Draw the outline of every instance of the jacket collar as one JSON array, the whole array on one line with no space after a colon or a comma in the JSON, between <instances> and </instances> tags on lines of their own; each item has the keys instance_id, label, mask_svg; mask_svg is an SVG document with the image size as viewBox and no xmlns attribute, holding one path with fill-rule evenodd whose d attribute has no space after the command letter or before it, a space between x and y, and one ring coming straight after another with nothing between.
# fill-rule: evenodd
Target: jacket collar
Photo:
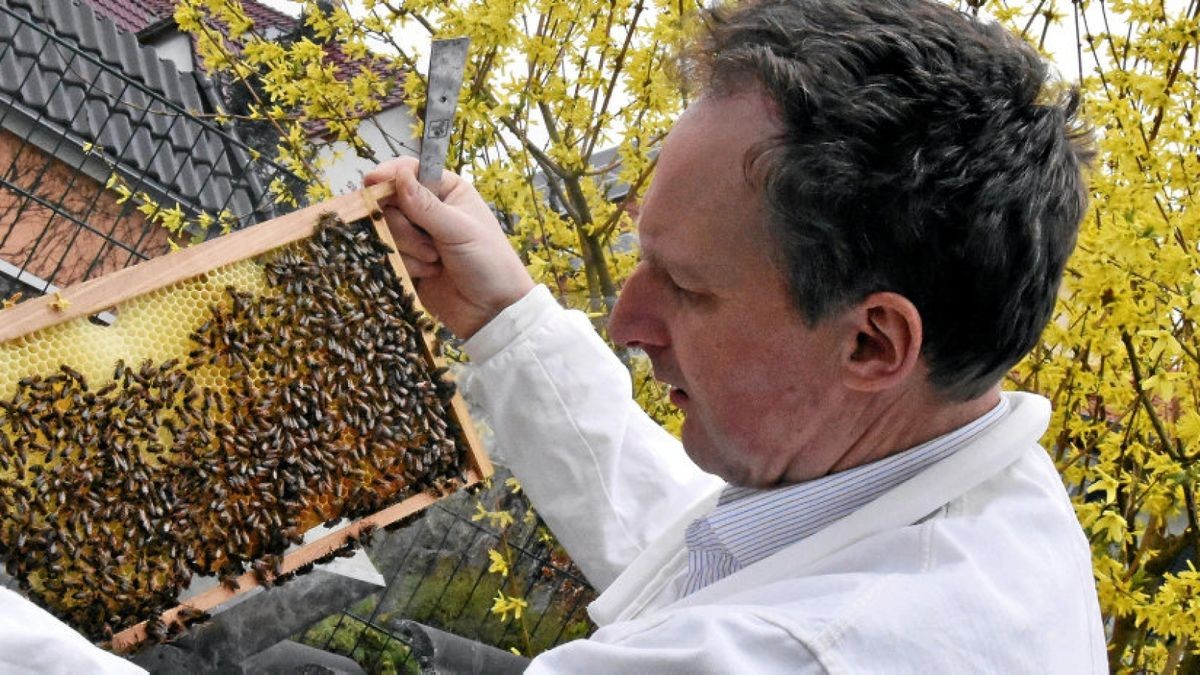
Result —
<instances>
[{"instance_id":1,"label":"jacket collar","mask_svg":"<svg viewBox=\"0 0 1200 675\"><path fill-rule=\"evenodd\" d=\"M686 535L690 557L696 555L697 547L692 544L692 533L706 531L712 534L703 548L707 555L726 555L739 570L825 528L936 463L954 454L1006 415L1010 403L1001 396L999 402L990 410L976 419L947 433L881 459L811 480L783 487L764 489L727 486L713 511L690 525Z\"/></svg>"},{"instance_id":2,"label":"jacket collar","mask_svg":"<svg viewBox=\"0 0 1200 675\"><path fill-rule=\"evenodd\" d=\"M1049 401L1035 394L1005 392L1010 405L1009 413L958 452L938 462L836 522L794 544L727 577L674 602L666 592L686 564L686 548L683 541L687 525L716 506L718 491L681 517L668 533L645 550L587 609L598 626L634 618L661 606L679 608L714 602L719 598L797 574L799 568L874 534L914 523L994 476L1019 458L1022 452L1036 444L1048 426L1050 415Z\"/></svg>"}]
</instances>

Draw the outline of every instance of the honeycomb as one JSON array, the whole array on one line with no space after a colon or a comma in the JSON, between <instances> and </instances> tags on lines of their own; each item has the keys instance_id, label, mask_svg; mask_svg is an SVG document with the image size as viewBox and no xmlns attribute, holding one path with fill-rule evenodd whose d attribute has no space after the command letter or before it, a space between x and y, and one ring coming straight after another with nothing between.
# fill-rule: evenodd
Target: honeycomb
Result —
<instances>
[{"instance_id":1,"label":"honeycomb","mask_svg":"<svg viewBox=\"0 0 1200 675\"><path fill-rule=\"evenodd\" d=\"M164 626L158 614L175 605L194 575L212 575L235 587L237 576L251 571L263 586L279 582L281 553L314 525L362 517L419 492L463 483L470 451L448 406L455 388L424 355L421 333L427 324L385 258L391 250L376 238L368 220L347 224L326 213L310 238L123 302L111 327L76 318L0 345L0 555L28 596L95 641L104 640L120 629L147 619L149 636L162 640L182 626ZM180 614L182 623L207 618L201 611Z\"/></svg>"},{"instance_id":2,"label":"honeycomb","mask_svg":"<svg viewBox=\"0 0 1200 675\"><path fill-rule=\"evenodd\" d=\"M211 313L211 308L228 302L228 289L259 295L269 292L262 263L255 260L244 260L210 271L204 276L134 298L122 304L118 321L111 326L99 325L86 319L68 321L16 339L0 345L0 398L9 399L15 394L22 379L32 376L48 377L60 371L60 364L69 364L91 382L100 382L110 377L117 359L136 364L148 360L160 363L184 356L194 348L189 336ZM220 386L219 373L209 372L198 378L197 385Z\"/></svg>"}]
</instances>

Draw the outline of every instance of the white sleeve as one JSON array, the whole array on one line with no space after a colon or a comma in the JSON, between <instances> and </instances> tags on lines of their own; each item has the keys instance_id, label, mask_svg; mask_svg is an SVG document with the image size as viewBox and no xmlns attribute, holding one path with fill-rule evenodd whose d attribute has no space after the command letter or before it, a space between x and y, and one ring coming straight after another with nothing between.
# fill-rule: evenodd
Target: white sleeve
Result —
<instances>
[{"instance_id":1,"label":"white sleeve","mask_svg":"<svg viewBox=\"0 0 1200 675\"><path fill-rule=\"evenodd\" d=\"M563 310L543 285L537 287L486 325L463 346L473 362L463 379L464 391L480 406L496 438L491 451L517 475L534 505L591 583L601 591L649 544L695 504L721 487L721 480L700 470L684 453L679 442L648 417L633 400L630 375L580 312Z\"/></svg>"},{"instance_id":2,"label":"white sleeve","mask_svg":"<svg viewBox=\"0 0 1200 675\"><path fill-rule=\"evenodd\" d=\"M81 673L110 674L145 674L144 670L118 656L102 650L47 612L11 590L0 588L0 673L76 674Z\"/></svg>"}]
</instances>

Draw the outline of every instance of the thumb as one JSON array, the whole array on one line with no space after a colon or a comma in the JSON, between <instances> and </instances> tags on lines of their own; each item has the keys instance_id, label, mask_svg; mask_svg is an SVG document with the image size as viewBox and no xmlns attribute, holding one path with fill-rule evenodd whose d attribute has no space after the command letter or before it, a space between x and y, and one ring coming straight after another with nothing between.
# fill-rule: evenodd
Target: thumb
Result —
<instances>
[{"instance_id":1,"label":"thumb","mask_svg":"<svg viewBox=\"0 0 1200 675\"><path fill-rule=\"evenodd\" d=\"M412 223L423 230L439 244L460 244L471 240L474 225L470 217L458 209L446 204L417 180L414 173L402 171L395 174L396 188L396 202L402 214ZM446 174L443 174L441 189L445 190Z\"/></svg>"}]
</instances>

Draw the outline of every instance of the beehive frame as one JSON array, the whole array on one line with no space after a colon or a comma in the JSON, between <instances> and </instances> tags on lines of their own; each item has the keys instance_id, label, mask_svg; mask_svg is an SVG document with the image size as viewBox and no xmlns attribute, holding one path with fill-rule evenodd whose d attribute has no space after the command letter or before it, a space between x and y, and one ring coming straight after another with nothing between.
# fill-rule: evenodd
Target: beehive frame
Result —
<instances>
[{"instance_id":1,"label":"beehive frame","mask_svg":"<svg viewBox=\"0 0 1200 675\"><path fill-rule=\"evenodd\" d=\"M369 220L377 238L392 249L386 257L398 281L413 298L417 311L421 309L412 283L392 242L379 202L392 194L393 186L388 182L330 200L258 225L64 290L57 294L29 300L0 314L0 345L68 321L97 314L135 298L205 274L223 266L256 257L312 236L322 214L332 214L346 223ZM433 504L442 495L427 491L409 497L285 554L276 573L286 576L358 540L366 532L395 523ZM468 450L463 487L477 483L493 473L491 466L473 430L460 394L455 393L447 403L447 412L460 430L460 439ZM210 610L260 584L255 572L249 570L237 578L237 591L221 585L187 599L185 603L165 612L160 620L167 624ZM132 651L149 637L146 621L115 633L110 644L116 652ZM432 347L433 340L427 328L420 333L420 348L425 361L435 367L443 365Z\"/></svg>"}]
</instances>

